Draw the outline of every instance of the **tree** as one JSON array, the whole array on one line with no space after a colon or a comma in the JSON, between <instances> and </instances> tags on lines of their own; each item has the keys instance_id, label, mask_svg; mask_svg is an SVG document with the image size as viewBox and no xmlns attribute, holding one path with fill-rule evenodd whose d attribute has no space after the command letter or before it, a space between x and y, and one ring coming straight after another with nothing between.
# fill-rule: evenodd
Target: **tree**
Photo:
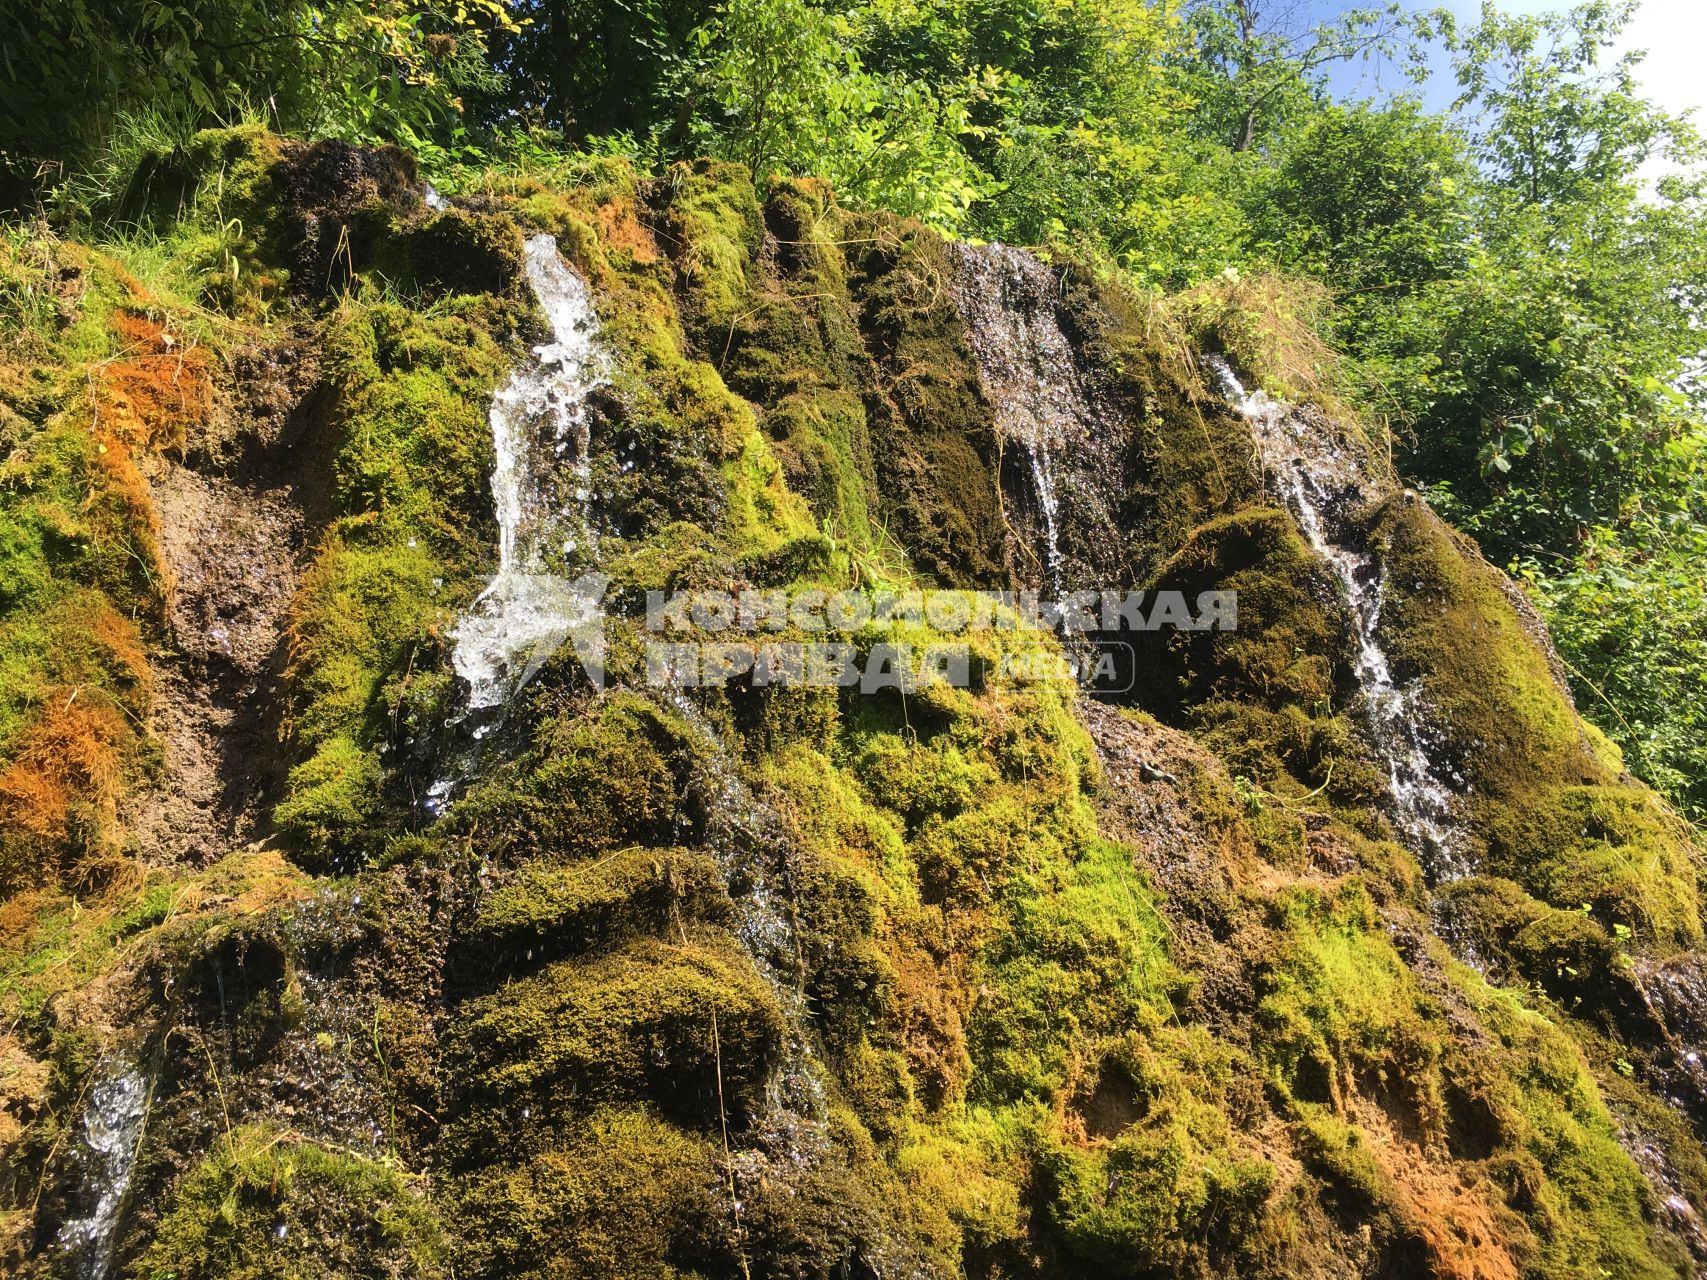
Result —
<instances>
[{"instance_id":1,"label":"tree","mask_svg":"<svg viewBox=\"0 0 1707 1280\"><path fill-rule=\"evenodd\" d=\"M460 112L460 91L492 77L486 58L486 33L511 26L504 0L461 0L451 7L431 0L338 0L318 5L296 0L210 0L206 3L111 0L19 0L0 57L8 91L0 95L0 149L15 184L34 185L93 157L124 120L150 116L168 121L181 133L255 112L280 131L368 140L401 140L452 127Z\"/></svg>"},{"instance_id":2,"label":"tree","mask_svg":"<svg viewBox=\"0 0 1707 1280\"><path fill-rule=\"evenodd\" d=\"M1421 73L1421 41L1435 29L1437 17L1412 13L1395 1L1384 6L1348 9L1328 22L1308 22L1309 4L1299 0L1198 0L1187 10L1193 53L1184 64L1193 94L1198 100L1197 127L1213 140L1242 153L1307 117L1324 100L1326 71L1332 64L1377 56L1405 58L1409 70Z\"/></svg>"}]
</instances>

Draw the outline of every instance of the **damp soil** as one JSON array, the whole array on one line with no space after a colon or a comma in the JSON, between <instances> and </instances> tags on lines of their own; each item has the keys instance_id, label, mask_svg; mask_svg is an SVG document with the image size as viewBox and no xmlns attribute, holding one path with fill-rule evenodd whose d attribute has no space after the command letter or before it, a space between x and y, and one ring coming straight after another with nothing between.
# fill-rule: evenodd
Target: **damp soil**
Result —
<instances>
[{"instance_id":1,"label":"damp soil","mask_svg":"<svg viewBox=\"0 0 1707 1280\"><path fill-rule=\"evenodd\" d=\"M312 343L300 335L284 343L237 352L219 412L186 446L182 460L162 460L148 479L160 521L159 549L170 577L167 646L157 660L152 732L164 752L158 784L136 797L130 819L139 855L150 862L204 864L269 835L268 815L278 799L289 763L282 742L290 606L311 550L325 486L312 459L324 456L316 441L318 366Z\"/></svg>"}]
</instances>

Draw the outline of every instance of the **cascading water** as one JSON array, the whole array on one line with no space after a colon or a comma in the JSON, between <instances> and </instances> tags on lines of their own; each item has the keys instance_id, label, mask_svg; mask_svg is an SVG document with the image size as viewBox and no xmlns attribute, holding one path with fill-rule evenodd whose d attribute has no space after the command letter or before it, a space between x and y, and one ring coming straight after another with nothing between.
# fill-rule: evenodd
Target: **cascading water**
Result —
<instances>
[{"instance_id":1,"label":"cascading water","mask_svg":"<svg viewBox=\"0 0 1707 1280\"><path fill-rule=\"evenodd\" d=\"M788 905L790 894L766 862L766 855L782 855L791 843L774 812L754 794L738 770L719 734L682 691L673 688L668 695L672 706L693 731L701 748L707 845L722 871L736 910L736 936L777 999L788 1027L782 1062L768 1089L770 1106L778 1115L796 1117L817 1126L824 1116L824 1093L805 1031L807 1011L798 980L800 950Z\"/></svg>"},{"instance_id":2,"label":"cascading water","mask_svg":"<svg viewBox=\"0 0 1707 1280\"><path fill-rule=\"evenodd\" d=\"M1212 355L1205 357L1226 398L1249 423L1268 473L1308 542L1339 580L1354 621L1357 645L1355 666L1372 738L1386 766L1394 815L1402 835L1437 883L1465 875L1450 789L1436 773L1424 736L1428 717L1417 685L1399 687L1378 637L1385 583L1383 566L1370 553L1336 542L1330 531L1338 512L1367 506L1374 498L1356 465L1321 426L1261 391L1248 392L1224 358Z\"/></svg>"},{"instance_id":3,"label":"cascading water","mask_svg":"<svg viewBox=\"0 0 1707 1280\"><path fill-rule=\"evenodd\" d=\"M1058 597L1066 592L1065 565L1060 547L1057 460L1065 451L1081 449L1096 429L1098 419L1080 379L1071 343L1058 325L1054 302L1058 287L1053 271L1033 255L1000 243L980 247L957 245L951 247L960 277L954 296L967 330L967 340L979 364L981 384L994 409L997 430L1005 441L1019 445L1026 453L1040 520L1048 585Z\"/></svg>"},{"instance_id":4,"label":"cascading water","mask_svg":"<svg viewBox=\"0 0 1707 1280\"><path fill-rule=\"evenodd\" d=\"M454 671L467 682L470 711L499 707L521 688L575 628L589 621L586 595L555 570L566 566L578 549L595 550L596 535L590 521L591 485L589 394L609 382L609 360L598 339L598 321L586 283L558 254L555 238L541 233L526 242L526 274L533 291L550 324L554 340L534 349L534 360L516 369L496 394L489 414L497 462L491 480L499 532L499 572L452 631Z\"/></svg>"},{"instance_id":5,"label":"cascading water","mask_svg":"<svg viewBox=\"0 0 1707 1280\"><path fill-rule=\"evenodd\" d=\"M665 696L689 727L700 749L706 844L722 872L736 911L736 937L779 1004L786 1028L780 1063L766 1086L766 1114L751 1118L760 1145L732 1154L732 1171L738 1188L786 1184L797 1175L842 1160L839 1146L828 1130L823 1073L808 1037L809 1012L800 981L801 950L791 911L792 891L787 882L786 858L793 841L775 811L747 785L722 737L682 690L672 687ZM866 1241L860 1258L866 1274L923 1280L926 1273L905 1245L893 1238Z\"/></svg>"},{"instance_id":6,"label":"cascading water","mask_svg":"<svg viewBox=\"0 0 1707 1280\"><path fill-rule=\"evenodd\" d=\"M85 1216L65 1222L59 1233L58 1242L64 1253L75 1260L75 1273L79 1280L106 1280L113 1264L120 1214L129 1186L148 1105L148 1086L140 1072L128 1065L104 1077L92 1088L89 1105L83 1116L79 1152L84 1173L84 1194L88 1199L89 1211Z\"/></svg>"}]
</instances>

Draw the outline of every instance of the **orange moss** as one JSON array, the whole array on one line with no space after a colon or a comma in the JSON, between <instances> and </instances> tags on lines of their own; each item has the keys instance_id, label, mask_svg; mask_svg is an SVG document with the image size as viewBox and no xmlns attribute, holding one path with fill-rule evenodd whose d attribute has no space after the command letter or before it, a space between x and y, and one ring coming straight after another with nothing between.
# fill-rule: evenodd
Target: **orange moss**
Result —
<instances>
[{"instance_id":1,"label":"orange moss","mask_svg":"<svg viewBox=\"0 0 1707 1280\"><path fill-rule=\"evenodd\" d=\"M614 250L628 253L635 265L648 265L657 262L659 255L653 235L640 221L631 200L610 200L598 206L596 213L599 226L601 243L607 251Z\"/></svg>"},{"instance_id":2,"label":"orange moss","mask_svg":"<svg viewBox=\"0 0 1707 1280\"><path fill-rule=\"evenodd\" d=\"M92 432L104 487L125 511L130 531L163 599L171 590L170 573L159 550L160 522L139 459L149 453L176 447L181 453L191 429L207 420L214 399L208 351L175 336L168 326L136 311L116 310L111 327L121 346L118 357L94 367Z\"/></svg>"},{"instance_id":3,"label":"orange moss","mask_svg":"<svg viewBox=\"0 0 1707 1280\"><path fill-rule=\"evenodd\" d=\"M1392 1181L1403 1222L1422 1240L1431 1258L1430 1274L1440 1280L1518 1280L1519 1270L1510 1242L1487 1198L1464 1183L1451 1164L1433 1158L1421 1147L1394 1131L1394 1125L1379 1108L1361 1103L1353 1108L1375 1162Z\"/></svg>"},{"instance_id":4,"label":"orange moss","mask_svg":"<svg viewBox=\"0 0 1707 1280\"><path fill-rule=\"evenodd\" d=\"M129 446L154 449L183 448L189 429L205 421L213 404L208 352L193 343L187 343L152 318L122 310L115 313L112 327L122 345L120 357L104 367L97 403L97 425Z\"/></svg>"},{"instance_id":5,"label":"orange moss","mask_svg":"<svg viewBox=\"0 0 1707 1280\"><path fill-rule=\"evenodd\" d=\"M90 608L84 621L89 631L123 670L140 684L147 686L152 683L152 672L137 625L108 604Z\"/></svg>"},{"instance_id":6,"label":"orange moss","mask_svg":"<svg viewBox=\"0 0 1707 1280\"><path fill-rule=\"evenodd\" d=\"M98 425L94 433L97 449L97 459L107 492L118 501L124 510L131 534L135 537L164 598L171 590L170 571L159 549L161 529L158 511L153 501L151 489L138 467L132 450L119 435Z\"/></svg>"},{"instance_id":7,"label":"orange moss","mask_svg":"<svg viewBox=\"0 0 1707 1280\"><path fill-rule=\"evenodd\" d=\"M59 899L55 893L44 889L22 891L0 898L0 955L18 951L37 924L39 918Z\"/></svg>"},{"instance_id":8,"label":"orange moss","mask_svg":"<svg viewBox=\"0 0 1707 1280\"><path fill-rule=\"evenodd\" d=\"M56 846L70 840L74 810L83 809L95 819L97 839L110 830L115 821L120 778L120 747L130 736L129 728L119 710L78 697L79 690L53 690L34 724L26 731L13 762L0 777L0 822L13 831Z\"/></svg>"}]
</instances>

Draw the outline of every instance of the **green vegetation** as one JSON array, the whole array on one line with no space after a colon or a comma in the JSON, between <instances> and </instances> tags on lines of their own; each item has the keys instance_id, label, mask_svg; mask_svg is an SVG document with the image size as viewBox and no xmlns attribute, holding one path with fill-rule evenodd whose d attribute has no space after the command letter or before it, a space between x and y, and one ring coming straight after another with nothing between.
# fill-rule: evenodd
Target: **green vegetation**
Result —
<instances>
[{"instance_id":1,"label":"green vegetation","mask_svg":"<svg viewBox=\"0 0 1707 1280\"><path fill-rule=\"evenodd\" d=\"M48 1245L89 1207L88 1107L119 1071L146 1081L112 1269L124 1277L632 1277L1414 1275L1486 1280L1688 1275L1687 1214L1707 1213L1700 1118L1674 1106L1701 970L1698 600L1700 394L1684 374L1706 270L1697 180L1643 195L1634 175L1656 146L1694 143L1596 65L1615 7L1451 31L1369 10L1307 32L1268 28L1244 0L988 3L606 0L250 9L223 1L126 25L94 5L41 6L16 50L45 78L0 106L0 145L20 219L0 245L0 1259L30 1280L71 1265ZM1040 243L1058 286L1052 303L1106 427L1062 509L1063 545L1123 587L1239 593L1239 630L1142 634L1127 708L1002 676L999 632L971 640L971 684L858 692L734 683L675 697L646 683L644 593L677 589L1015 587L1025 578L1013 514L1027 482L1005 450L958 305L948 233ZM449 630L493 567L490 399L542 330L519 271L523 238L544 231L592 285L612 372L588 406L598 538L564 555L608 574L609 688L595 691L562 653L475 737L459 723ZM1345 521L1386 573L1380 643L1428 710L1429 746L1455 780L1470 876L1438 885L1397 835L1360 703L1352 625L1332 574L1266 488L1250 427L1201 378L1203 353L1224 352L1250 382L1321 411L1382 500ZM183 642L242 613L170 554L173 483L271 495L298 515L265 659L237 676ZM1332 103L1326 69L1370 48L1405 57L1436 34L1451 40L1465 103L1437 117L1407 99ZM184 759L205 746L256 818L244 835L180 850L146 820L181 821ZM943 638L928 621L882 620L834 633L857 648ZM459 201L428 207L422 171Z\"/></svg>"},{"instance_id":2,"label":"green vegetation","mask_svg":"<svg viewBox=\"0 0 1707 1280\"><path fill-rule=\"evenodd\" d=\"M197 1280L202 1277L289 1277L295 1279L404 1272L425 1277L444 1275L445 1241L437 1219L395 1167L328 1149L292 1134L247 1125L226 1134L206 1160L188 1176L172 1213L161 1223L155 1244L139 1261L134 1273L152 1280Z\"/></svg>"}]
</instances>

